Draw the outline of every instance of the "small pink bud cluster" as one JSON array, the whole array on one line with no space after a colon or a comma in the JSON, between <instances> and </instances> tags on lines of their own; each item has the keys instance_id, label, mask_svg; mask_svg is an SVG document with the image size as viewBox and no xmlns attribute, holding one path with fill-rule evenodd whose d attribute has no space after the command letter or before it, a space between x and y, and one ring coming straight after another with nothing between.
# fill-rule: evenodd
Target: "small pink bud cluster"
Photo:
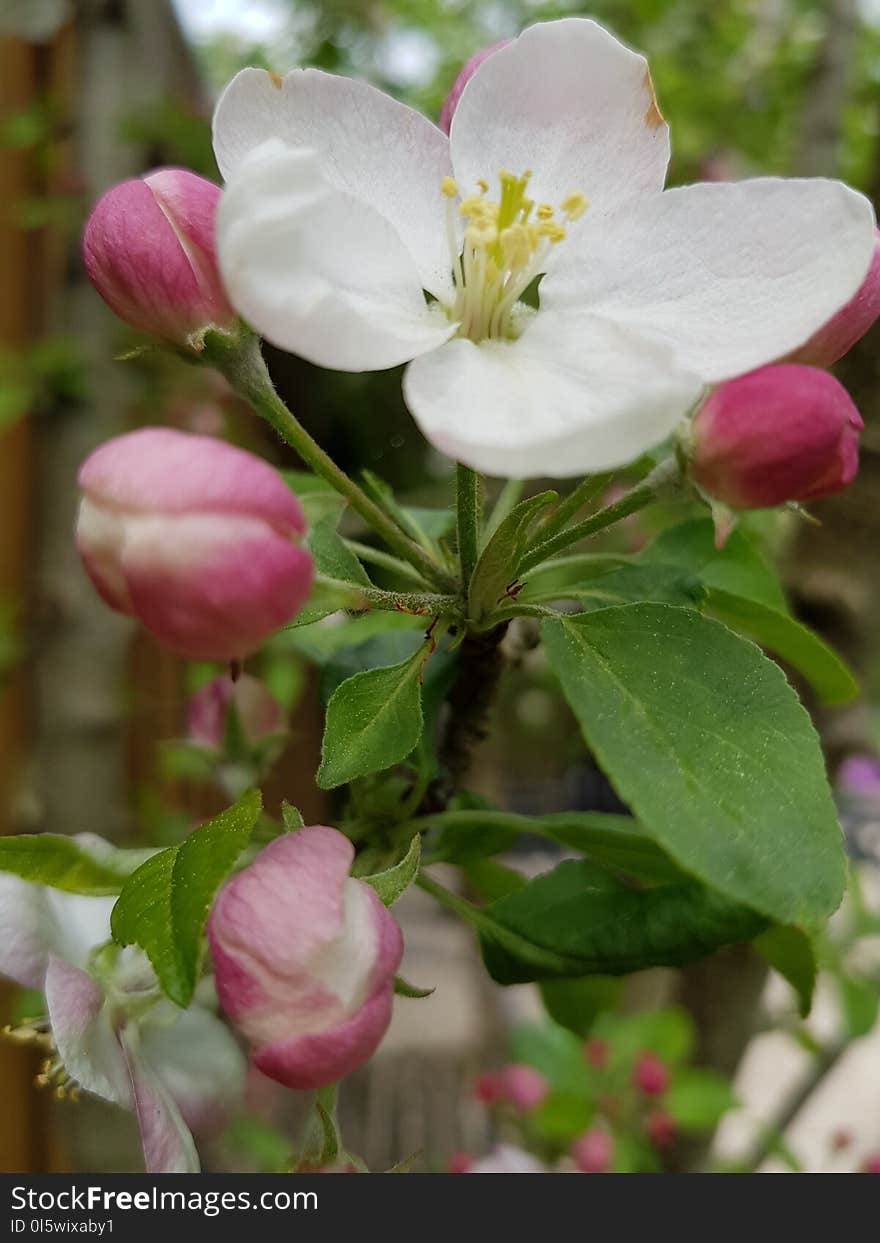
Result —
<instances>
[{"instance_id":1,"label":"small pink bud cluster","mask_svg":"<svg viewBox=\"0 0 880 1243\"><path fill-rule=\"evenodd\" d=\"M348 876L355 852L350 840L333 828L312 826L282 835L265 848L250 865L227 882L216 901L207 926L218 997L224 1012L250 1045L254 1064L263 1074L293 1089L310 1089L329 1085L356 1069L373 1054L390 1023L395 976L403 951L400 928L369 884Z\"/></svg>"},{"instance_id":2,"label":"small pink bud cluster","mask_svg":"<svg viewBox=\"0 0 880 1243\"><path fill-rule=\"evenodd\" d=\"M132 179L111 187L99 200L88 219L83 236L83 255L87 273L98 292L120 318L135 328L174 346L192 347L192 338L210 326L228 330L236 320L220 279L214 248L215 213L221 191L218 186L184 169L161 168L143 178Z\"/></svg>"},{"instance_id":3,"label":"small pink bud cluster","mask_svg":"<svg viewBox=\"0 0 880 1243\"><path fill-rule=\"evenodd\" d=\"M284 709L260 680L248 674L242 674L236 681L227 674L215 677L197 692L190 701L188 712L188 731L190 741L201 747L217 750L223 749L228 733L231 712L235 714L235 724L245 746L252 748L278 737L285 729Z\"/></svg>"},{"instance_id":4,"label":"small pink bud cluster","mask_svg":"<svg viewBox=\"0 0 880 1243\"><path fill-rule=\"evenodd\" d=\"M614 1140L610 1133L598 1127L594 1127L583 1133L572 1145L571 1154L577 1168L581 1173L604 1173L610 1170L614 1154Z\"/></svg>"},{"instance_id":5,"label":"small pink bud cluster","mask_svg":"<svg viewBox=\"0 0 880 1243\"><path fill-rule=\"evenodd\" d=\"M209 660L240 660L299 612L309 594L313 576L312 558L299 544L306 528L302 508L279 474L262 459L216 439L160 428L146 428L108 441L90 455L79 470L82 495L75 540L86 569L102 598L115 610L138 618L163 644L186 657Z\"/></svg>"},{"instance_id":6,"label":"small pink bud cluster","mask_svg":"<svg viewBox=\"0 0 880 1243\"><path fill-rule=\"evenodd\" d=\"M642 1052L638 1058L633 1071L633 1082L640 1092L648 1096L661 1096L667 1091L669 1084L669 1071L664 1061L651 1052Z\"/></svg>"},{"instance_id":7,"label":"small pink bud cluster","mask_svg":"<svg viewBox=\"0 0 880 1243\"><path fill-rule=\"evenodd\" d=\"M539 1106L549 1094L550 1086L544 1075L531 1066L521 1063L511 1063L496 1072L486 1072L478 1077L474 1086L474 1093L477 1099L488 1105L508 1104L520 1112L530 1112Z\"/></svg>"}]
</instances>

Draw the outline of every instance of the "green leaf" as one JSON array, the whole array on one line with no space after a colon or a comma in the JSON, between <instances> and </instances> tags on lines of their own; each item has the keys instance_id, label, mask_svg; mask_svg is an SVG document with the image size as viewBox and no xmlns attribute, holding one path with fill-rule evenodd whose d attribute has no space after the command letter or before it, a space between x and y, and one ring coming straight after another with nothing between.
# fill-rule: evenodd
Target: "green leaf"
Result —
<instances>
[{"instance_id":1,"label":"green leaf","mask_svg":"<svg viewBox=\"0 0 880 1243\"><path fill-rule=\"evenodd\" d=\"M664 1009L640 1011L629 1014L605 1013L598 1018L591 1035L606 1041L610 1048L612 1066L623 1066L628 1069L643 1050L651 1051L671 1065L683 1063L692 1055L695 1039L694 1023L687 1011L679 1007L669 1007Z\"/></svg>"},{"instance_id":2,"label":"green leaf","mask_svg":"<svg viewBox=\"0 0 880 1243\"><path fill-rule=\"evenodd\" d=\"M408 982L401 976L395 976L394 983L394 994L413 999L423 999L432 995L436 990L436 986L427 989L423 989L413 985Z\"/></svg>"},{"instance_id":3,"label":"green leaf","mask_svg":"<svg viewBox=\"0 0 880 1243\"><path fill-rule=\"evenodd\" d=\"M821 702L831 704L846 702L859 693L859 687L854 675L838 655L810 630L788 615L761 603L717 588L710 588L706 605L712 615L771 651L799 672L812 686Z\"/></svg>"},{"instance_id":4,"label":"green leaf","mask_svg":"<svg viewBox=\"0 0 880 1243\"><path fill-rule=\"evenodd\" d=\"M284 800L281 807L282 819L285 831L290 832L297 831L304 827L304 821L301 813L297 807L293 806L286 800Z\"/></svg>"},{"instance_id":5,"label":"green leaf","mask_svg":"<svg viewBox=\"0 0 880 1243\"><path fill-rule=\"evenodd\" d=\"M355 649L370 640L389 633L400 631L424 631L426 622L424 617L382 610L376 610L357 616L340 620L338 624L324 625L317 623L301 627L290 633L291 643L314 663L322 665L330 661L339 653L348 648ZM358 664L357 669L371 666Z\"/></svg>"},{"instance_id":6,"label":"green leaf","mask_svg":"<svg viewBox=\"0 0 880 1243\"><path fill-rule=\"evenodd\" d=\"M519 599L537 602L567 598L571 589L587 584L592 580L610 572L633 564L630 557L616 553L579 553L552 559L528 571L523 575L524 585Z\"/></svg>"},{"instance_id":7,"label":"green leaf","mask_svg":"<svg viewBox=\"0 0 880 1243\"><path fill-rule=\"evenodd\" d=\"M422 669L430 653L430 646L423 642L412 656L397 665L364 671L345 681L335 690L328 703L322 750L322 761L316 780L321 789L329 789L392 766L406 758L419 741L423 723L420 684Z\"/></svg>"},{"instance_id":8,"label":"green leaf","mask_svg":"<svg viewBox=\"0 0 880 1243\"><path fill-rule=\"evenodd\" d=\"M430 540L438 540L447 535L454 529L456 518L455 512L452 508L440 509L409 506L403 508L402 512L409 521L411 528L416 536L420 534Z\"/></svg>"},{"instance_id":9,"label":"green leaf","mask_svg":"<svg viewBox=\"0 0 880 1243\"><path fill-rule=\"evenodd\" d=\"M137 944L147 953L165 994L180 1007L189 1006L197 982L203 949L203 933L212 900L250 838L261 811L260 791L250 790L238 802L192 832L182 843L155 854L135 871L127 881L110 917L113 938L121 945Z\"/></svg>"},{"instance_id":10,"label":"green leaf","mask_svg":"<svg viewBox=\"0 0 880 1243\"><path fill-rule=\"evenodd\" d=\"M840 833L815 730L780 669L752 644L694 611L658 604L634 604L543 623L547 656L601 766L645 829L682 868L734 902L746 904L776 922L810 926L825 919L840 903L846 874Z\"/></svg>"},{"instance_id":11,"label":"green leaf","mask_svg":"<svg viewBox=\"0 0 880 1243\"><path fill-rule=\"evenodd\" d=\"M118 849L98 838L85 840L51 834L0 836L0 871L11 873L29 881L68 892L96 896L118 894L129 876L151 855L151 851Z\"/></svg>"},{"instance_id":12,"label":"green leaf","mask_svg":"<svg viewBox=\"0 0 880 1243\"><path fill-rule=\"evenodd\" d=\"M322 702L326 705L338 687L358 673L388 667L405 661L425 647L425 619L420 617L418 627L396 627L375 634L360 641L354 646L346 646L332 654L323 664L320 681L320 694Z\"/></svg>"},{"instance_id":13,"label":"green leaf","mask_svg":"<svg viewBox=\"0 0 880 1243\"><path fill-rule=\"evenodd\" d=\"M639 555L639 561L673 566L695 573L707 587L719 589L763 604L778 611L787 612L787 604L779 579L752 539L740 527L731 533L722 549L715 548L714 526L711 519L697 519L673 526L662 532Z\"/></svg>"},{"instance_id":14,"label":"green leaf","mask_svg":"<svg viewBox=\"0 0 880 1243\"><path fill-rule=\"evenodd\" d=\"M880 991L876 982L841 973L836 976L836 982L840 998L844 1022L849 1039L854 1040L866 1035L872 1031L876 1023L880 1004Z\"/></svg>"},{"instance_id":15,"label":"green leaf","mask_svg":"<svg viewBox=\"0 0 880 1243\"><path fill-rule=\"evenodd\" d=\"M675 1073L673 1080L664 1097L664 1107L682 1131L702 1131L714 1129L729 1110L737 1106L737 1098L729 1082L718 1072L707 1069L682 1068Z\"/></svg>"},{"instance_id":16,"label":"green leaf","mask_svg":"<svg viewBox=\"0 0 880 1243\"><path fill-rule=\"evenodd\" d=\"M724 944L750 939L761 931L765 921L746 908L732 904L708 890L693 884L668 885L641 891L620 887L588 862L567 861L517 891L492 903L481 912L486 921L480 929L484 959L492 977L502 985L556 977L566 978L591 974L619 975L654 966L678 966L705 956ZM505 939L503 933L519 938L518 946Z\"/></svg>"},{"instance_id":17,"label":"green leaf","mask_svg":"<svg viewBox=\"0 0 880 1243\"><path fill-rule=\"evenodd\" d=\"M811 1008L818 970L814 939L797 927L775 925L754 940L755 947L773 968L791 984L798 996L800 1015L806 1019Z\"/></svg>"},{"instance_id":18,"label":"green leaf","mask_svg":"<svg viewBox=\"0 0 880 1243\"><path fill-rule=\"evenodd\" d=\"M511 1061L528 1064L541 1072L545 1077L554 1091L573 1095L582 1099L590 1092L590 1079L585 1062L582 1041L569 1030L551 1021L516 1026L510 1033Z\"/></svg>"},{"instance_id":19,"label":"green leaf","mask_svg":"<svg viewBox=\"0 0 880 1243\"><path fill-rule=\"evenodd\" d=\"M271 642L282 644L285 638L300 627L306 627L340 610L361 610L368 607L366 599L354 585L341 584L336 581L328 582L319 580L314 583L307 602L303 609Z\"/></svg>"},{"instance_id":20,"label":"green leaf","mask_svg":"<svg viewBox=\"0 0 880 1243\"><path fill-rule=\"evenodd\" d=\"M634 564L607 568L578 584L573 582L562 592L523 592L522 599L537 602L562 598L577 600L587 612L615 605L647 600L685 606L699 606L707 593L700 579L689 570L662 564L639 565Z\"/></svg>"},{"instance_id":21,"label":"green leaf","mask_svg":"<svg viewBox=\"0 0 880 1243\"><path fill-rule=\"evenodd\" d=\"M418 833L412 839L406 855L394 866L383 871L362 877L376 892L385 906L390 907L406 890L415 878L419 870L421 854L421 840Z\"/></svg>"},{"instance_id":22,"label":"green leaf","mask_svg":"<svg viewBox=\"0 0 880 1243\"><path fill-rule=\"evenodd\" d=\"M528 1121L529 1129L546 1141L568 1147L572 1140L588 1128L595 1114L595 1104L583 1094L551 1091L537 1107L529 1112Z\"/></svg>"},{"instance_id":23,"label":"green leaf","mask_svg":"<svg viewBox=\"0 0 880 1243\"><path fill-rule=\"evenodd\" d=\"M316 572L331 579L360 586L370 586L371 582L360 562L341 537L336 530L336 520L332 516L316 522L309 527L304 543L314 560Z\"/></svg>"},{"instance_id":24,"label":"green leaf","mask_svg":"<svg viewBox=\"0 0 880 1243\"><path fill-rule=\"evenodd\" d=\"M516 579L518 565L526 548L530 527L539 513L557 499L557 492L546 491L521 502L504 518L480 554L470 585L469 598L469 612L471 617L478 620L495 609L503 598L506 590Z\"/></svg>"},{"instance_id":25,"label":"green leaf","mask_svg":"<svg viewBox=\"0 0 880 1243\"><path fill-rule=\"evenodd\" d=\"M622 984L619 978L592 975L573 979L552 979L540 981L539 987L544 1006L555 1021L583 1039L590 1031L598 1016L604 1011L613 1009L619 1000Z\"/></svg>"}]
</instances>

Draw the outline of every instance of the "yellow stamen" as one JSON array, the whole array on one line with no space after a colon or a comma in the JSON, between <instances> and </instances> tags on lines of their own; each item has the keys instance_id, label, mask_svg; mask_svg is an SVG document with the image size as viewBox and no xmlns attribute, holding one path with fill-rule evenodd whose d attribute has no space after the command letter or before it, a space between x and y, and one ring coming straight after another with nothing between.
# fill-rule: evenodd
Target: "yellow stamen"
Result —
<instances>
[{"instance_id":1,"label":"yellow stamen","mask_svg":"<svg viewBox=\"0 0 880 1243\"><path fill-rule=\"evenodd\" d=\"M584 213L589 205L589 201L586 196L582 192L576 191L568 194L562 201L561 207L570 221L578 220Z\"/></svg>"},{"instance_id":2,"label":"yellow stamen","mask_svg":"<svg viewBox=\"0 0 880 1243\"><path fill-rule=\"evenodd\" d=\"M458 189L457 184L454 178L450 176L444 176L441 182L441 191L444 196L448 198L454 198L458 193Z\"/></svg>"},{"instance_id":3,"label":"yellow stamen","mask_svg":"<svg viewBox=\"0 0 880 1243\"><path fill-rule=\"evenodd\" d=\"M554 209L551 204L543 203L538 206L536 214L539 220L549 220L554 214Z\"/></svg>"}]
</instances>

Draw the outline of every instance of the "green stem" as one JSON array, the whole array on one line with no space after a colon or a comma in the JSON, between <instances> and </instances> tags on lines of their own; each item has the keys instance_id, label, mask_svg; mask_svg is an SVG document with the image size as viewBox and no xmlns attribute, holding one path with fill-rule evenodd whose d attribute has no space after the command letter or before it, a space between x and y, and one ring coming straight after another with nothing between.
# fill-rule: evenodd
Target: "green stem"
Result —
<instances>
[{"instance_id":1,"label":"green stem","mask_svg":"<svg viewBox=\"0 0 880 1243\"><path fill-rule=\"evenodd\" d=\"M321 584L348 593L352 598L361 597L380 610L406 612L422 615L446 615L460 612L460 600L459 596L428 593L394 592L359 584L355 584L324 575L318 574L315 581Z\"/></svg>"},{"instance_id":2,"label":"green stem","mask_svg":"<svg viewBox=\"0 0 880 1243\"><path fill-rule=\"evenodd\" d=\"M494 921L489 917L484 915L480 909L437 882L424 872L420 872L416 879L417 886L432 896L445 907L478 930L482 928L487 930L494 927Z\"/></svg>"},{"instance_id":3,"label":"green stem","mask_svg":"<svg viewBox=\"0 0 880 1243\"><path fill-rule=\"evenodd\" d=\"M408 563L401 561L385 551L352 539L345 539L346 546L362 561L378 566L416 583L424 586L424 581L419 573Z\"/></svg>"},{"instance_id":4,"label":"green stem","mask_svg":"<svg viewBox=\"0 0 880 1243\"><path fill-rule=\"evenodd\" d=\"M457 496L457 524L458 546L461 568L461 582L466 593L477 562L479 547L479 533L481 514L481 483L479 475L466 465L458 464L456 470Z\"/></svg>"},{"instance_id":5,"label":"green stem","mask_svg":"<svg viewBox=\"0 0 880 1243\"><path fill-rule=\"evenodd\" d=\"M644 480L618 501L602 509L582 522L535 546L527 552L519 567L520 575L552 557L566 548L644 508L669 490L680 479L680 469L675 458L669 458L657 466Z\"/></svg>"},{"instance_id":6,"label":"green stem","mask_svg":"<svg viewBox=\"0 0 880 1243\"><path fill-rule=\"evenodd\" d=\"M231 343L224 334L214 333L206 339L205 360L219 369L234 389L316 473L350 501L352 507L383 539L394 552L417 569L429 581L447 590L455 589L455 582L427 551L408 536L368 494L337 466L288 409L275 390L257 341Z\"/></svg>"},{"instance_id":7,"label":"green stem","mask_svg":"<svg viewBox=\"0 0 880 1243\"><path fill-rule=\"evenodd\" d=\"M548 540L564 529L571 518L584 506L606 489L613 475L609 472L585 477L560 503L539 528L539 533L543 542Z\"/></svg>"}]
</instances>

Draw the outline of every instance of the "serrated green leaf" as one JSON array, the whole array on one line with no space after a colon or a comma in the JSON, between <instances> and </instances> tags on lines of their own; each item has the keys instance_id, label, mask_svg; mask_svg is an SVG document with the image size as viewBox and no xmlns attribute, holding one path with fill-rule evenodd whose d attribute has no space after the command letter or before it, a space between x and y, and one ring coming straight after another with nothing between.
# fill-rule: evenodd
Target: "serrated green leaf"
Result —
<instances>
[{"instance_id":1,"label":"serrated green leaf","mask_svg":"<svg viewBox=\"0 0 880 1243\"><path fill-rule=\"evenodd\" d=\"M846 873L841 837L815 730L780 669L754 645L694 611L658 604L633 604L544 623L547 657L598 761L647 833L685 870L734 902L745 904L776 922L811 926L824 920L840 904Z\"/></svg>"},{"instance_id":2,"label":"serrated green leaf","mask_svg":"<svg viewBox=\"0 0 880 1243\"><path fill-rule=\"evenodd\" d=\"M28 881L68 892L96 896L118 894L128 878L153 853L148 850L121 850L97 838L85 841L55 834L0 835L0 871L14 874Z\"/></svg>"},{"instance_id":3,"label":"serrated green leaf","mask_svg":"<svg viewBox=\"0 0 880 1243\"><path fill-rule=\"evenodd\" d=\"M844 973L838 973L836 980L846 1032L850 1039L857 1039L868 1034L875 1026L880 1008L880 990L875 980L864 979Z\"/></svg>"},{"instance_id":4,"label":"serrated green leaf","mask_svg":"<svg viewBox=\"0 0 880 1243\"><path fill-rule=\"evenodd\" d=\"M328 789L388 768L406 758L418 743L423 723L420 683L422 669L430 653L429 645L423 642L413 655L399 664L358 673L337 687L328 703L322 749L322 761L316 780L321 788Z\"/></svg>"},{"instance_id":5,"label":"serrated green leaf","mask_svg":"<svg viewBox=\"0 0 880 1243\"><path fill-rule=\"evenodd\" d=\"M747 909L733 904L706 889L692 884L667 885L640 891L616 886L612 879L587 862L566 861L516 892L493 902L481 912L487 923L480 929L484 959L492 977L502 985L556 977L567 978L591 974L617 975L656 966L677 966L702 958L724 944L750 939L760 932L767 922ZM499 929L520 939L519 948L505 940ZM542 963L539 953L549 956Z\"/></svg>"},{"instance_id":6,"label":"serrated green leaf","mask_svg":"<svg viewBox=\"0 0 880 1243\"><path fill-rule=\"evenodd\" d=\"M425 631L425 617L383 610L376 610L359 616L339 620L338 624L324 624L316 623L301 627L291 633L291 643L313 662L322 665L332 660L337 654L345 649L356 649L369 640L385 634L400 631Z\"/></svg>"},{"instance_id":7,"label":"serrated green leaf","mask_svg":"<svg viewBox=\"0 0 880 1243\"><path fill-rule=\"evenodd\" d=\"M643 601L653 601L691 607L699 606L706 594L706 589L698 576L686 569L662 564L637 565L609 566L580 583L571 583L562 591L537 591L523 592L521 600L536 602L558 599L571 599L580 603L586 612L615 605Z\"/></svg>"},{"instance_id":8,"label":"serrated green leaf","mask_svg":"<svg viewBox=\"0 0 880 1243\"><path fill-rule=\"evenodd\" d=\"M687 570L695 574L710 588L716 588L763 604L778 611L786 612L788 607L778 576L766 560L754 541L741 529L733 530L722 549L716 549L714 527L711 519L697 519L675 525L661 532L637 557L641 563L659 563Z\"/></svg>"},{"instance_id":9,"label":"serrated green leaf","mask_svg":"<svg viewBox=\"0 0 880 1243\"><path fill-rule=\"evenodd\" d=\"M479 619L496 608L508 587L515 580L518 566L526 547L530 526L540 512L557 499L557 492L546 491L521 502L501 522L481 553L474 571L469 590L469 613L472 618Z\"/></svg>"},{"instance_id":10,"label":"serrated green leaf","mask_svg":"<svg viewBox=\"0 0 880 1243\"><path fill-rule=\"evenodd\" d=\"M799 672L810 683L822 703L839 704L852 699L860 690L852 672L838 655L814 633L787 614L760 603L718 588L709 588L706 608L712 615L771 651Z\"/></svg>"},{"instance_id":11,"label":"serrated green leaf","mask_svg":"<svg viewBox=\"0 0 880 1243\"><path fill-rule=\"evenodd\" d=\"M421 838L417 833L412 839L406 854L396 865L381 872L362 877L376 892L385 906L390 907L406 890L415 878L419 870L421 854Z\"/></svg>"},{"instance_id":12,"label":"serrated green leaf","mask_svg":"<svg viewBox=\"0 0 880 1243\"><path fill-rule=\"evenodd\" d=\"M755 947L771 966L791 984L798 996L800 1015L806 1019L810 1011L818 972L815 943L809 934L796 927L776 925L770 928L754 941Z\"/></svg>"},{"instance_id":13,"label":"serrated green leaf","mask_svg":"<svg viewBox=\"0 0 880 1243\"><path fill-rule=\"evenodd\" d=\"M262 809L260 791L250 790L238 802L192 832L182 843L155 854L137 869L126 882L111 915L111 932L119 945L137 944L145 951L167 996L179 1006L189 1006L197 983L203 949L203 934L212 900L248 842Z\"/></svg>"},{"instance_id":14,"label":"serrated green leaf","mask_svg":"<svg viewBox=\"0 0 880 1243\"><path fill-rule=\"evenodd\" d=\"M554 1020L582 1039L586 1037L600 1014L614 1008L620 996L622 982L619 978L595 975L571 979L554 979L541 981L539 985L542 1000L547 1011Z\"/></svg>"}]
</instances>

